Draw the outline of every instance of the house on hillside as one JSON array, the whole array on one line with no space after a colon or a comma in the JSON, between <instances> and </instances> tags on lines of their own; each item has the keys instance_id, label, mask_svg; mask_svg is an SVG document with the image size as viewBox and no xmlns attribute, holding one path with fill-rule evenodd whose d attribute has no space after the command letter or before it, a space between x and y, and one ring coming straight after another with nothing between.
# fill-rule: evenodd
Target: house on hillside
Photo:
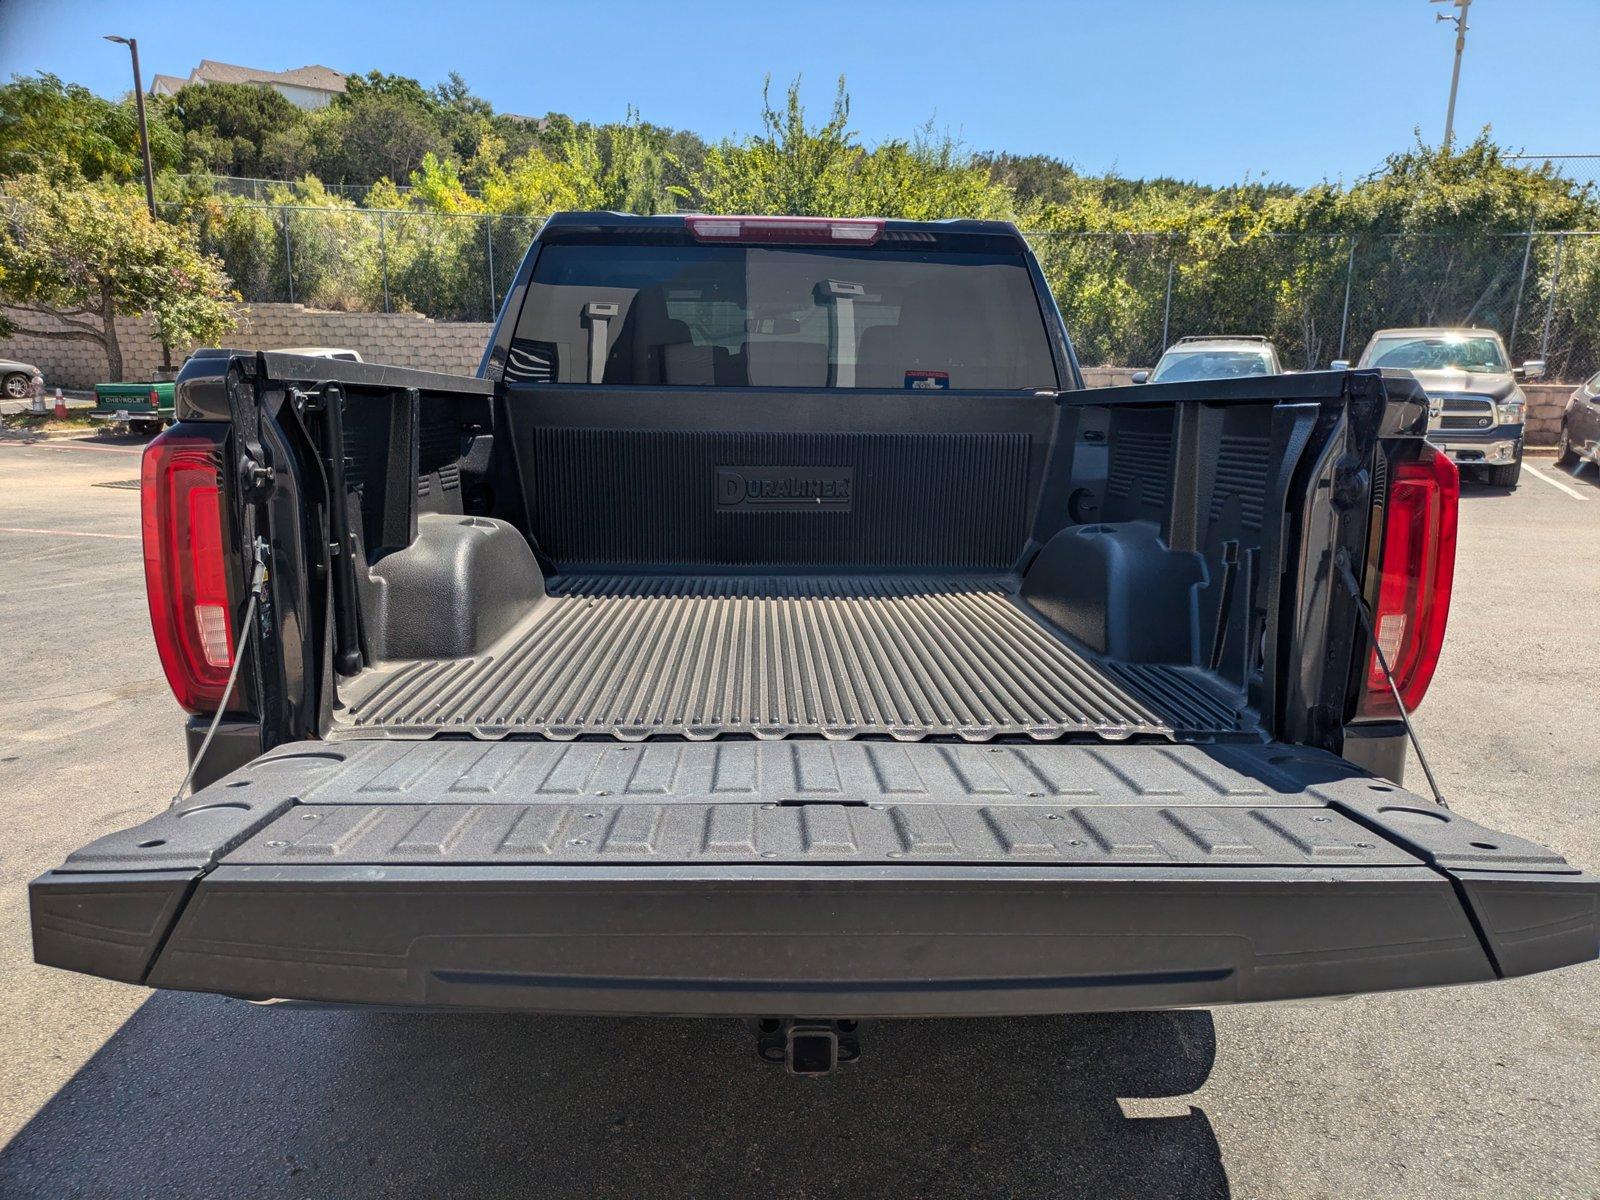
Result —
<instances>
[{"instance_id":1,"label":"house on hillside","mask_svg":"<svg viewBox=\"0 0 1600 1200\"><path fill-rule=\"evenodd\" d=\"M173 95L184 86L194 84L229 83L253 85L273 89L302 109L320 109L346 90L346 76L323 65L307 65L288 71L276 72L203 59L187 78L158 74L154 76L151 87L153 94Z\"/></svg>"}]
</instances>

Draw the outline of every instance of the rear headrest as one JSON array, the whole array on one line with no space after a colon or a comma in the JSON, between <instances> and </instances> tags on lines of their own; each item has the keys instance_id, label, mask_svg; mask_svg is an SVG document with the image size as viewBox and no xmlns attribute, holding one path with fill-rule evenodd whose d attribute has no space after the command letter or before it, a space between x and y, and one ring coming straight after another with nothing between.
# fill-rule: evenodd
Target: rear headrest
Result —
<instances>
[{"instance_id":1,"label":"rear headrest","mask_svg":"<svg viewBox=\"0 0 1600 1200\"><path fill-rule=\"evenodd\" d=\"M608 355L607 382L624 381L650 383L668 383L662 350L667 345L692 343L692 336L687 324L669 316L664 289L648 288L638 291ZM616 367L618 379L611 379L613 363ZM684 382L709 382L709 380L693 379Z\"/></svg>"}]
</instances>

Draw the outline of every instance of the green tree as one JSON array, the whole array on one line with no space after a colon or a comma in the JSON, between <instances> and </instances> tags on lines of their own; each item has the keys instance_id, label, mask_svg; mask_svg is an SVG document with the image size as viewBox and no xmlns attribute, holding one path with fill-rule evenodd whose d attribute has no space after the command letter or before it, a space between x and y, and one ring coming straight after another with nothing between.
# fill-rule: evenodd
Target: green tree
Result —
<instances>
[{"instance_id":1,"label":"green tree","mask_svg":"<svg viewBox=\"0 0 1600 1200\"><path fill-rule=\"evenodd\" d=\"M315 174L319 163L320 150L315 119L306 119L270 133L264 139L258 159L263 179L292 180Z\"/></svg>"},{"instance_id":2,"label":"green tree","mask_svg":"<svg viewBox=\"0 0 1600 1200\"><path fill-rule=\"evenodd\" d=\"M52 74L13 77L12 82L0 87L0 175L72 172L90 180L133 180L142 175L137 118L132 98L118 102L97 96L79 84L66 84ZM181 139L154 107L148 118L153 164L158 171L177 167L181 157Z\"/></svg>"},{"instance_id":3,"label":"green tree","mask_svg":"<svg viewBox=\"0 0 1600 1200\"><path fill-rule=\"evenodd\" d=\"M419 167L429 152L441 158L450 155L450 146L439 124L436 100L414 80L374 73L366 77L351 76L348 93L315 115L311 125L317 175L326 183L369 185L381 179L402 180Z\"/></svg>"},{"instance_id":4,"label":"green tree","mask_svg":"<svg viewBox=\"0 0 1600 1200\"><path fill-rule=\"evenodd\" d=\"M234 324L233 308L238 299L216 259L198 252L193 230L151 219L139 188L28 173L0 184L0 335L18 332L49 339L89 341L104 349L112 381L123 379L123 361L115 320L118 315L151 315L162 344L175 346L218 341Z\"/></svg>"},{"instance_id":5,"label":"green tree","mask_svg":"<svg viewBox=\"0 0 1600 1200\"><path fill-rule=\"evenodd\" d=\"M1417 143L1408 150L1389 156L1381 170L1361 180L1347 192L1348 215L1358 223L1390 233L1493 232L1521 232L1533 224L1542 229L1565 229L1592 222L1600 215L1592 193L1576 188L1547 165L1532 169L1508 163L1486 128L1475 139L1456 150ZM1311 200L1318 189L1309 189L1305 196Z\"/></svg>"},{"instance_id":6,"label":"green tree","mask_svg":"<svg viewBox=\"0 0 1600 1200\"><path fill-rule=\"evenodd\" d=\"M694 175L704 169L708 143L693 131L664 129L661 145L663 160L662 190L665 196L673 200L687 193Z\"/></svg>"},{"instance_id":7,"label":"green tree","mask_svg":"<svg viewBox=\"0 0 1600 1200\"><path fill-rule=\"evenodd\" d=\"M933 220L949 218L1010 219L1014 210L1011 188L998 181L949 135L936 133L930 123L911 140L890 140L857 157L844 195L840 197L840 215L875 215L917 220Z\"/></svg>"},{"instance_id":8,"label":"green tree","mask_svg":"<svg viewBox=\"0 0 1600 1200\"><path fill-rule=\"evenodd\" d=\"M367 311L381 307L381 266L377 216L360 208L350 198L330 193L315 177L307 177L291 185L275 186L267 196L270 203L282 206L273 238L275 275L280 262L283 282L276 294L316 308L340 311ZM290 252L284 253L283 238L290 242ZM287 274L291 263L293 270L292 288Z\"/></svg>"},{"instance_id":9,"label":"green tree","mask_svg":"<svg viewBox=\"0 0 1600 1200\"><path fill-rule=\"evenodd\" d=\"M702 166L690 169L674 154L666 157L688 182L671 189L707 212L814 215L870 215L924 220L949 217L1006 218L1013 210L1011 190L950 136L936 134L930 124L909 140L890 140L868 151L849 128L850 100L841 76L827 118L819 125L808 124L797 80L788 87L781 109L772 104L769 78L763 90L762 133L738 142L726 141L704 149Z\"/></svg>"},{"instance_id":10,"label":"green tree","mask_svg":"<svg viewBox=\"0 0 1600 1200\"><path fill-rule=\"evenodd\" d=\"M189 163L223 175L258 177L267 173L262 154L271 139L289 136L306 120L306 114L285 97L272 89L249 85L224 83L184 86L166 106L166 115L184 134L186 157Z\"/></svg>"},{"instance_id":11,"label":"green tree","mask_svg":"<svg viewBox=\"0 0 1600 1200\"><path fill-rule=\"evenodd\" d=\"M675 204L664 183L668 163L665 155L666 131L643 123L637 110L629 106L625 121L597 126L569 125L559 130L554 157L594 183L593 207L647 215L674 210Z\"/></svg>"},{"instance_id":12,"label":"green tree","mask_svg":"<svg viewBox=\"0 0 1600 1200\"><path fill-rule=\"evenodd\" d=\"M504 167L494 165L483 177L480 202L485 211L523 216L544 217L557 210L592 209L601 205L601 195L597 180L572 162L552 157L534 148Z\"/></svg>"},{"instance_id":13,"label":"green tree","mask_svg":"<svg viewBox=\"0 0 1600 1200\"><path fill-rule=\"evenodd\" d=\"M813 215L844 215L838 203L847 190L847 178L860 150L849 127L849 98L841 75L827 120L818 126L807 125L798 78L788 87L783 109L775 109L770 98L770 75L763 86L762 132L740 142L724 141L706 149L703 168L691 173L683 193L705 211L727 213Z\"/></svg>"},{"instance_id":14,"label":"green tree","mask_svg":"<svg viewBox=\"0 0 1600 1200\"><path fill-rule=\"evenodd\" d=\"M496 138L503 143L503 135L495 123L492 105L471 91L463 77L453 70L445 82L436 86L432 93L435 118L455 158L462 163L471 161L482 153L486 143Z\"/></svg>"},{"instance_id":15,"label":"green tree","mask_svg":"<svg viewBox=\"0 0 1600 1200\"><path fill-rule=\"evenodd\" d=\"M1486 132L1454 151L1418 144L1351 186L1324 184L1298 191L1254 178L1220 189L1174 181L1075 176L1029 164L1030 175L997 158L989 161L997 175L1025 180L1030 198L1020 204L1023 228L1045 232L1033 241L1085 361L1149 363L1162 348L1162 334L1247 332L1271 334L1288 360L1301 368L1327 364L1345 334L1344 351L1355 352L1374 328L1385 325L1472 322L1508 331L1518 297L1527 229L1592 228L1600 221L1593 194L1547 169L1532 170L1506 162ZM1535 240L1523 297L1525 314L1552 274L1555 239ZM1531 338L1537 324L1523 320L1522 339ZM1525 354L1538 348L1520 339Z\"/></svg>"},{"instance_id":16,"label":"green tree","mask_svg":"<svg viewBox=\"0 0 1600 1200\"><path fill-rule=\"evenodd\" d=\"M437 94L428 90L417 79L373 70L364 75L354 74L346 78L346 91L334 100L334 107L353 107L376 98L387 98L430 111L439 103Z\"/></svg>"},{"instance_id":17,"label":"green tree","mask_svg":"<svg viewBox=\"0 0 1600 1200\"><path fill-rule=\"evenodd\" d=\"M1597 227L1600 211L1592 191L1578 188L1548 168L1534 169L1508 163L1486 130L1454 150L1421 143L1388 158L1381 170L1345 189L1313 188L1275 206L1274 225L1302 232L1337 230L1354 238L1349 350L1356 351L1375 328L1403 324L1477 324L1509 332L1520 290L1525 312L1553 270L1554 238L1536 238L1524 287L1522 280L1526 231ZM1522 322L1523 337L1537 333L1538 322ZM1530 354L1538 345L1520 340L1517 349Z\"/></svg>"}]
</instances>

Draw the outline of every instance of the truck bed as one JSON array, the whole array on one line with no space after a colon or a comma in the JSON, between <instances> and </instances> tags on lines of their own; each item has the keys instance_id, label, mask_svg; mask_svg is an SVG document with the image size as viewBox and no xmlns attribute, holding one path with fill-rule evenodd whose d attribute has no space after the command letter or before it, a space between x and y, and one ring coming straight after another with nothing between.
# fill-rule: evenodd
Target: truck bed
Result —
<instances>
[{"instance_id":1,"label":"truck bed","mask_svg":"<svg viewBox=\"0 0 1600 1200\"><path fill-rule=\"evenodd\" d=\"M611 285L571 285L552 335L533 338L509 315L486 362L497 383L278 354L191 361L180 407L195 428L148 462L153 615L173 691L194 710L230 709L208 634L227 574L243 643L230 775L219 761L199 793L151 820L88 845L31 884L34 950L39 962L147 985L272 1000L575 1012L833 1018L1083 1012L1318 997L1505 978L1594 958L1600 885L1547 850L1483 828L1339 758L1364 659L1358 593L1339 572L1362 562L1370 591L1390 556L1371 524L1435 498L1433 573L1414 571L1416 632L1454 534L1448 481L1415 477L1426 400L1411 379L1318 373L1077 393L1046 387L1049 371L990 387L968 368L1015 359L1003 330L974 345L979 291L906 289L905 346L860 355L864 363L959 363L962 387L933 387L917 365L861 388L748 373L770 351L695 345L687 320L661 318L676 266L622 319ZM1014 230L935 226L886 231L882 253L917 259L948 236L991 257ZM231 518L195 523L221 463ZM859 288L852 257L824 290ZM648 246L685 228L653 217ZM614 218L586 214L574 247ZM522 275L505 310L524 313ZM795 298L813 314L812 279Z\"/></svg>"},{"instance_id":2,"label":"truck bed","mask_svg":"<svg viewBox=\"0 0 1600 1200\"><path fill-rule=\"evenodd\" d=\"M494 738L514 732L563 739L598 733L629 740L668 734L698 739L734 734L771 738L811 734L835 739L878 734L906 741L945 735L976 741L1012 734L1044 740L1075 733L1117 739L1132 735L1205 736L1239 732L1243 718L1226 696L1197 671L1164 665L1112 663L1076 646L1019 600L1013 576L682 576L612 575L554 577L527 617L489 652L469 658L388 663L343 686L338 728L349 733L424 736L447 730Z\"/></svg>"},{"instance_id":3,"label":"truck bed","mask_svg":"<svg viewBox=\"0 0 1600 1200\"><path fill-rule=\"evenodd\" d=\"M283 746L156 818L88 845L31 885L35 952L40 961L134 982L266 999L593 1012L864 1017L1090 1011L1280 999L1497 979L1594 957L1598 883L1534 844L1490 831L1322 752L1265 744L1117 746L743 739L622 745L606 737L562 744L536 740L302 743Z\"/></svg>"}]
</instances>

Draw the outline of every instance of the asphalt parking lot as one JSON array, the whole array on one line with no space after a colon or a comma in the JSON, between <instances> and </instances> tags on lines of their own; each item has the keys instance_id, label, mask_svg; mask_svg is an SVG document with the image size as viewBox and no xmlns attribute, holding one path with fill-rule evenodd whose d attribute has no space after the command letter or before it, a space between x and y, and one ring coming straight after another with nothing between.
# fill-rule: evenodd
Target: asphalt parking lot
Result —
<instances>
[{"instance_id":1,"label":"asphalt parking lot","mask_svg":"<svg viewBox=\"0 0 1600 1200\"><path fill-rule=\"evenodd\" d=\"M821 1081L794 1080L756 1060L744 1029L732 1022L574 1019L261 1009L226 999L142 990L32 965L25 884L85 841L158 812L183 773L181 718L158 668L145 613L137 524L136 443L0 441L0 979L0 1194L6 1197L583 1195L588 1196L1481 1196L1600 1196L1600 968L1593 966L1485 987L1367 997L1328 1006L868 1027L862 1064ZM1466 485L1455 602L1442 666L1417 723L1446 793L1464 815L1553 846L1587 870L1600 870L1600 494L1593 469L1574 479L1540 459L1514 494Z\"/></svg>"}]
</instances>

